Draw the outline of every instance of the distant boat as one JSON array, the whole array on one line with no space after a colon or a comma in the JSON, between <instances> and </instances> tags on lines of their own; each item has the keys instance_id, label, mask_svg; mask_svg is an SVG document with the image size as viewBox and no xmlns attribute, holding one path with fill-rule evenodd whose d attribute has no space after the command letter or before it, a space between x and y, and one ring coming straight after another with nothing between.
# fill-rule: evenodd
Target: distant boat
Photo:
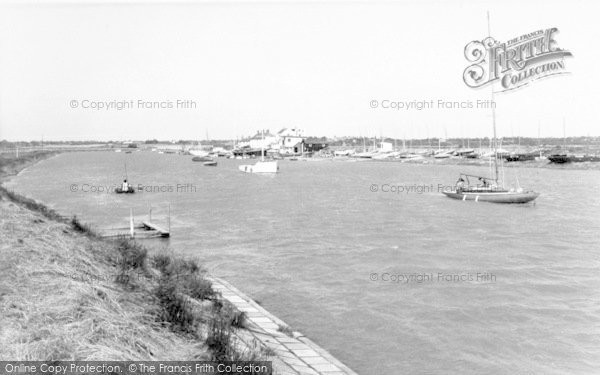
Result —
<instances>
[{"instance_id":1,"label":"distant boat","mask_svg":"<svg viewBox=\"0 0 600 375\"><path fill-rule=\"evenodd\" d=\"M408 160L423 160L424 158L424 156L422 155L411 153L407 154L404 154L399 156L399 159L401 159L405 161Z\"/></svg>"},{"instance_id":2,"label":"distant boat","mask_svg":"<svg viewBox=\"0 0 600 375\"><path fill-rule=\"evenodd\" d=\"M575 156L575 162L600 162L600 156L594 155L585 155L581 156Z\"/></svg>"},{"instance_id":3,"label":"distant boat","mask_svg":"<svg viewBox=\"0 0 600 375\"><path fill-rule=\"evenodd\" d=\"M209 155L209 152L203 150L197 149L189 149L188 151L191 155L200 157L204 157Z\"/></svg>"},{"instance_id":4,"label":"distant boat","mask_svg":"<svg viewBox=\"0 0 600 375\"><path fill-rule=\"evenodd\" d=\"M119 153L123 151L121 149L117 149L113 152L118 152Z\"/></svg>"},{"instance_id":5,"label":"distant boat","mask_svg":"<svg viewBox=\"0 0 600 375\"><path fill-rule=\"evenodd\" d=\"M363 151L365 152L355 153L353 156L356 158L369 158L369 159L373 157L374 153L375 152L369 151Z\"/></svg>"},{"instance_id":6,"label":"distant boat","mask_svg":"<svg viewBox=\"0 0 600 375\"><path fill-rule=\"evenodd\" d=\"M356 156L354 150L348 149L346 150L340 150L334 151L334 157L350 156L352 155Z\"/></svg>"},{"instance_id":7,"label":"distant boat","mask_svg":"<svg viewBox=\"0 0 600 375\"><path fill-rule=\"evenodd\" d=\"M278 172L279 168L276 161L260 161L253 165L241 165L238 167L240 171L247 173L262 173L269 174Z\"/></svg>"},{"instance_id":8,"label":"distant boat","mask_svg":"<svg viewBox=\"0 0 600 375\"><path fill-rule=\"evenodd\" d=\"M375 154L373 154L371 158L374 160L384 160L390 158L392 158L396 155L392 152L379 152Z\"/></svg>"},{"instance_id":9,"label":"distant boat","mask_svg":"<svg viewBox=\"0 0 600 375\"><path fill-rule=\"evenodd\" d=\"M536 159L537 154L533 153L513 153L504 157L507 162L512 162L531 161Z\"/></svg>"},{"instance_id":10,"label":"distant boat","mask_svg":"<svg viewBox=\"0 0 600 375\"><path fill-rule=\"evenodd\" d=\"M198 145L187 150L188 153L194 156L201 157L207 157L209 156L209 152L205 150L202 149L202 147L201 142L198 142Z\"/></svg>"},{"instance_id":11,"label":"distant boat","mask_svg":"<svg viewBox=\"0 0 600 375\"><path fill-rule=\"evenodd\" d=\"M570 163L571 161L567 154L554 154L549 156L548 155L548 160L552 163L562 164L565 163Z\"/></svg>"},{"instance_id":12,"label":"distant boat","mask_svg":"<svg viewBox=\"0 0 600 375\"><path fill-rule=\"evenodd\" d=\"M264 149L261 149L261 161L259 161L253 165L241 165L237 168L242 172L249 173L273 174L278 172L279 168L277 160L271 161L264 161ZM264 140L264 130L262 134Z\"/></svg>"},{"instance_id":13,"label":"distant boat","mask_svg":"<svg viewBox=\"0 0 600 375\"><path fill-rule=\"evenodd\" d=\"M217 162L215 161L207 161L202 164L205 166L217 166Z\"/></svg>"},{"instance_id":14,"label":"distant boat","mask_svg":"<svg viewBox=\"0 0 600 375\"><path fill-rule=\"evenodd\" d=\"M122 185L116 188L115 189L115 193L120 194L125 194L129 193L131 194L135 193L135 189L129 184L127 184L127 189L123 189Z\"/></svg>"},{"instance_id":15,"label":"distant boat","mask_svg":"<svg viewBox=\"0 0 600 375\"><path fill-rule=\"evenodd\" d=\"M126 163L124 163L125 171L125 179L121 185L120 187L115 188L115 193L120 194L131 194L135 193L135 190L132 185L128 183L127 170Z\"/></svg>"},{"instance_id":16,"label":"distant boat","mask_svg":"<svg viewBox=\"0 0 600 375\"><path fill-rule=\"evenodd\" d=\"M455 156L468 157L468 155L470 155L474 154L475 150L473 149L459 149L454 152Z\"/></svg>"},{"instance_id":17,"label":"distant boat","mask_svg":"<svg viewBox=\"0 0 600 375\"><path fill-rule=\"evenodd\" d=\"M551 163L561 164L575 162L575 163L580 162L600 162L600 156L592 155L576 155L558 154L554 154L554 155L547 156Z\"/></svg>"},{"instance_id":18,"label":"distant boat","mask_svg":"<svg viewBox=\"0 0 600 375\"><path fill-rule=\"evenodd\" d=\"M197 162L211 162L214 160L211 157L207 156L196 156L192 158L192 161Z\"/></svg>"},{"instance_id":19,"label":"distant boat","mask_svg":"<svg viewBox=\"0 0 600 375\"><path fill-rule=\"evenodd\" d=\"M452 156L451 153L447 152L441 152L434 155L435 160L436 159L443 159L450 158Z\"/></svg>"}]
</instances>

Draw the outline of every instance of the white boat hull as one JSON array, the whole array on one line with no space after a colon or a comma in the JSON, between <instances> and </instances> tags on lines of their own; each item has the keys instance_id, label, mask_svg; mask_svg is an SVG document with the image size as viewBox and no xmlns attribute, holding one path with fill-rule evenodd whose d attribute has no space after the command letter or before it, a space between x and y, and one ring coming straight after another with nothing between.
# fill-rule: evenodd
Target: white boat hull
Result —
<instances>
[{"instance_id":1,"label":"white boat hull","mask_svg":"<svg viewBox=\"0 0 600 375\"><path fill-rule=\"evenodd\" d=\"M203 157L207 157L209 156L209 152L201 150L197 150L192 149L188 150L189 154L193 156Z\"/></svg>"},{"instance_id":2,"label":"white boat hull","mask_svg":"<svg viewBox=\"0 0 600 375\"><path fill-rule=\"evenodd\" d=\"M481 202L504 203L527 203L536 199L540 194L532 191L523 192L513 191L483 192L458 192L455 190L450 191L445 191L442 193L451 198L465 201L467 200Z\"/></svg>"},{"instance_id":3,"label":"white boat hull","mask_svg":"<svg viewBox=\"0 0 600 375\"><path fill-rule=\"evenodd\" d=\"M241 171L247 173L263 173L268 174L277 173L279 169L277 161L260 161L253 165L241 165L237 168Z\"/></svg>"}]
</instances>

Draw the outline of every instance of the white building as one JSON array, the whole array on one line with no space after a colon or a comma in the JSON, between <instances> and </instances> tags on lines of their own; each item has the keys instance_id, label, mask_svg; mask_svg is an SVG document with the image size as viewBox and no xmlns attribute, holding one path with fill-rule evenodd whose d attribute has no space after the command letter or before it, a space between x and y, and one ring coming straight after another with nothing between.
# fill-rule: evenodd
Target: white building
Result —
<instances>
[{"instance_id":1,"label":"white building","mask_svg":"<svg viewBox=\"0 0 600 375\"><path fill-rule=\"evenodd\" d=\"M298 154L302 152L304 139L302 130L295 128L283 128L275 135L271 134L269 130L259 131L249 139L238 143L236 146L242 148L247 147L253 149L259 149L263 148L272 152L279 153L286 155L294 154Z\"/></svg>"},{"instance_id":2,"label":"white building","mask_svg":"<svg viewBox=\"0 0 600 375\"><path fill-rule=\"evenodd\" d=\"M303 132L301 129L295 128L282 128L277 134L279 142L279 152L283 154L296 154L302 152L302 145L304 141Z\"/></svg>"}]
</instances>

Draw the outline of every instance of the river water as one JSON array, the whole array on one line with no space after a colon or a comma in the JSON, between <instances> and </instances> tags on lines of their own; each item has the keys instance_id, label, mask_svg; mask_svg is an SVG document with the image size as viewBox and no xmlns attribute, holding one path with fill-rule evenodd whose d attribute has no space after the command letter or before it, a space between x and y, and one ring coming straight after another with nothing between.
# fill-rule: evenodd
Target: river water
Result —
<instances>
[{"instance_id":1,"label":"river water","mask_svg":"<svg viewBox=\"0 0 600 375\"><path fill-rule=\"evenodd\" d=\"M150 246L197 258L212 274L225 278L289 324L325 348L360 374L484 374L600 374L600 193L600 172L533 168L508 168L505 177L542 193L534 205L500 205L452 200L438 193L438 185L453 185L460 172L486 174L487 167L382 162L280 161L281 173L273 177L245 174L236 170L241 161L219 159L218 168L205 167L185 156L142 152L126 153L92 152L63 154L34 165L10 181L7 186L42 201L66 215L75 215L99 228L127 227L130 208L138 220L146 217L151 206L153 221L166 225L170 206L172 238L147 242ZM130 182L146 189L130 196L88 191L120 183L126 170Z\"/></svg>"}]
</instances>

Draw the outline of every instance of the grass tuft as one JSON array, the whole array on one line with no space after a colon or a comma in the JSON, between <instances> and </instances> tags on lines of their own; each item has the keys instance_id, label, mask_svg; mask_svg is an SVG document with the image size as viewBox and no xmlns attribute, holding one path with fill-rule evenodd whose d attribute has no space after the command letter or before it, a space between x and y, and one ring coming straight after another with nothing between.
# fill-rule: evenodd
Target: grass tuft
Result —
<instances>
[{"instance_id":1,"label":"grass tuft","mask_svg":"<svg viewBox=\"0 0 600 375\"><path fill-rule=\"evenodd\" d=\"M95 233L95 232L89 224L82 223L76 216L73 216L73 217L70 222L71 226L75 231L86 235L90 237L97 237L97 233Z\"/></svg>"},{"instance_id":2,"label":"grass tuft","mask_svg":"<svg viewBox=\"0 0 600 375\"><path fill-rule=\"evenodd\" d=\"M140 276L147 274L147 249L133 240L125 239L116 242L116 264L118 272L116 280L119 284L134 290L137 287Z\"/></svg>"},{"instance_id":3,"label":"grass tuft","mask_svg":"<svg viewBox=\"0 0 600 375\"><path fill-rule=\"evenodd\" d=\"M208 323L208 333L206 342L213 355L213 360L222 361L256 360L263 356L261 351L246 348L241 351L235 340L235 329L240 329L245 328L247 320L246 313L237 310L229 301L218 300L213 303L213 309L211 317Z\"/></svg>"},{"instance_id":4,"label":"grass tuft","mask_svg":"<svg viewBox=\"0 0 600 375\"><path fill-rule=\"evenodd\" d=\"M278 325L278 331L281 332L290 337L294 337L293 335L293 331L289 326L285 325Z\"/></svg>"},{"instance_id":5,"label":"grass tuft","mask_svg":"<svg viewBox=\"0 0 600 375\"><path fill-rule=\"evenodd\" d=\"M141 245L132 240L127 239L123 239L118 242L118 246L117 248L119 255L120 262L119 263L122 269L135 269L145 271L146 269L147 249Z\"/></svg>"},{"instance_id":6,"label":"grass tuft","mask_svg":"<svg viewBox=\"0 0 600 375\"><path fill-rule=\"evenodd\" d=\"M169 322L174 330L192 333L196 333L196 320L192 310L190 302L185 295L181 294L177 284L173 279L162 277L159 281L156 293L162 308L161 314L159 317L162 321Z\"/></svg>"}]
</instances>

